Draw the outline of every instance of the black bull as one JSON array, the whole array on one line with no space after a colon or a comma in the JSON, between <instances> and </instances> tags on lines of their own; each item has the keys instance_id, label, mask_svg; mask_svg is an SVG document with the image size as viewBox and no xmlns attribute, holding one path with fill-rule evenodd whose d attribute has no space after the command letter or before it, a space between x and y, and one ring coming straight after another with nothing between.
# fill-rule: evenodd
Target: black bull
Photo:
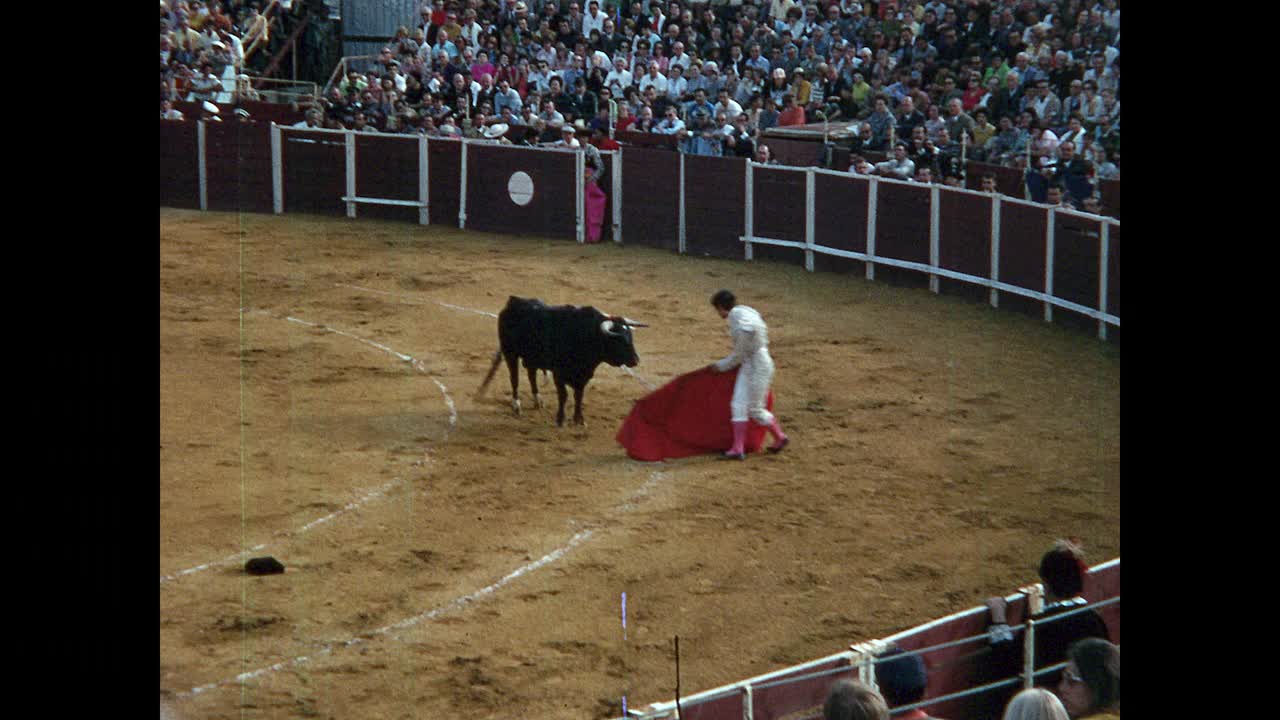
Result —
<instances>
[{"instance_id":1,"label":"black bull","mask_svg":"<svg viewBox=\"0 0 1280 720\"><path fill-rule=\"evenodd\" d=\"M557 425L564 425L567 394L566 386L573 387L575 404L573 423L583 425L582 394L601 361L614 366L634 367L640 362L633 343L631 328L647 326L625 318L606 314L590 306L580 307L569 305L549 306L538 300L511 296L503 310L498 315L499 349L476 397L482 395L495 374L499 362L504 356L510 373L513 411L519 416L521 407L518 395L518 364L522 358L527 371L535 406L541 407L536 378L536 370L550 370L556 386L558 398Z\"/></svg>"}]
</instances>

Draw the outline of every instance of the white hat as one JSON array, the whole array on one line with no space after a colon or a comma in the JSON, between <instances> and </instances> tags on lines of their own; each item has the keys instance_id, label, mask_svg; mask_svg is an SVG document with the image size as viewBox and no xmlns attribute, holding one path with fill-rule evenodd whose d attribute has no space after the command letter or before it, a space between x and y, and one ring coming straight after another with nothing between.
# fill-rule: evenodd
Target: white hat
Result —
<instances>
[{"instance_id":1,"label":"white hat","mask_svg":"<svg viewBox=\"0 0 1280 720\"><path fill-rule=\"evenodd\" d=\"M501 137L507 133L509 129L509 125L502 123L496 123L487 127L486 127L483 133L486 138L492 139L496 139Z\"/></svg>"},{"instance_id":2,"label":"white hat","mask_svg":"<svg viewBox=\"0 0 1280 720\"><path fill-rule=\"evenodd\" d=\"M211 45L214 47L224 49L226 48L226 45L220 41L214 40Z\"/></svg>"},{"instance_id":3,"label":"white hat","mask_svg":"<svg viewBox=\"0 0 1280 720\"><path fill-rule=\"evenodd\" d=\"M572 133L576 133L576 130L574 126L567 123L562 125L560 129L561 133L569 132Z\"/></svg>"},{"instance_id":4,"label":"white hat","mask_svg":"<svg viewBox=\"0 0 1280 720\"><path fill-rule=\"evenodd\" d=\"M202 109L208 112L216 114L219 113L219 108L212 103L208 101L204 101L202 104Z\"/></svg>"}]
</instances>

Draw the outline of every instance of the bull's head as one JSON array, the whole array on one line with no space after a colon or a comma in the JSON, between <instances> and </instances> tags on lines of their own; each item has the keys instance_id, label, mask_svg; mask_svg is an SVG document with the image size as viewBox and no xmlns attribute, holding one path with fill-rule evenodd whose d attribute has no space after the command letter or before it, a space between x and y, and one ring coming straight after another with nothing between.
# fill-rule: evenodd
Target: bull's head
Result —
<instances>
[{"instance_id":1,"label":"bull's head","mask_svg":"<svg viewBox=\"0 0 1280 720\"><path fill-rule=\"evenodd\" d=\"M613 366L635 367L640 362L634 347L631 331L631 327L647 327L647 325L618 316L607 316L600 324L600 330L604 339L604 353L603 360Z\"/></svg>"}]
</instances>

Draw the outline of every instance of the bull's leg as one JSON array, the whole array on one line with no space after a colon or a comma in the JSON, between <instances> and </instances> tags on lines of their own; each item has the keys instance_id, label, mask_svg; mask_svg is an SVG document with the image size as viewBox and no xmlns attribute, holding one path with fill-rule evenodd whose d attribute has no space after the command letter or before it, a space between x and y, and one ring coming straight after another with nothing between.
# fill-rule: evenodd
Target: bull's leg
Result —
<instances>
[{"instance_id":1,"label":"bull's leg","mask_svg":"<svg viewBox=\"0 0 1280 720\"><path fill-rule=\"evenodd\" d=\"M540 398L537 380L537 372L534 368L530 368L526 366L528 378L532 393L534 406L536 408L542 408L542 403Z\"/></svg>"},{"instance_id":2,"label":"bull's leg","mask_svg":"<svg viewBox=\"0 0 1280 720\"><path fill-rule=\"evenodd\" d=\"M512 391L512 406L514 414L518 416L521 414L521 407L518 395L518 386L519 376L518 369L519 357L514 353L504 353L510 376L510 380Z\"/></svg>"},{"instance_id":3,"label":"bull's leg","mask_svg":"<svg viewBox=\"0 0 1280 720\"><path fill-rule=\"evenodd\" d=\"M585 389L585 385L573 385L575 408L573 421L575 425L585 425L585 420L583 414L583 408L582 399Z\"/></svg>"},{"instance_id":4,"label":"bull's leg","mask_svg":"<svg viewBox=\"0 0 1280 720\"><path fill-rule=\"evenodd\" d=\"M557 375L553 375L554 381L556 386L558 399L558 409L556 417L556 422L557 426L563 426L565 418L565 406L567 399L567 392L564 380Z\"/></svg>"}]
</instances>

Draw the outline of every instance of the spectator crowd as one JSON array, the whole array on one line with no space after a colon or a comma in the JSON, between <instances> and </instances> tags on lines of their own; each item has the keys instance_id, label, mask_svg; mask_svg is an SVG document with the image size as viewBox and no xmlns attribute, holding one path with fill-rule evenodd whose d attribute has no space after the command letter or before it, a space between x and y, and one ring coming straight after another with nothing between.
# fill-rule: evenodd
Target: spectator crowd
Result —
<instances>
[{"instance_id":1,"label":"spectator crowd","mask_svg":"<svg viewBox=\"0 0 1280 720\"><path fill-rule=\"evenodd\" d=\"M849 123L850 170L924 182L963 183L965 159L1026 169L1063 194L1062 202L1081 208L1096 191L1096 180L1119 178L1120 122L1120 0L815 0L805 5L795 0L426 0L413 22L400 26L365 73L353 69L315 102L315 126L366 131L497 138L528 144L561 142L564 124L597 146L620 130L672 135L682 152L767 159L760 135L769 128L817 123ZM265 0L169 0L161 2L161 99L209 100L216 79L244 63L244 48L269 29L264 19ZM888 157L881 163L867 162L868 153Z\"/></svg>"}]
</instances>

